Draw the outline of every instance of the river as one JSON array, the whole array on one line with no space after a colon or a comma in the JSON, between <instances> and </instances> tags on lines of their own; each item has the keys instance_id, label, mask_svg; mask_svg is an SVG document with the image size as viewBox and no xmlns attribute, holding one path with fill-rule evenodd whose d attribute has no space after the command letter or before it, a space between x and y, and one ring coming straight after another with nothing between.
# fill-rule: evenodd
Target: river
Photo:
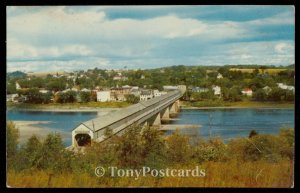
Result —
<instances>
[{"instance_id":1,"label":"river","mask_svg":"<svg viewBox=\"0 0 300 193\"><path fill-rule=\"evenodd\" d=\"M170 123L173 124L195 124L202 125L198 128L184 129L179 130L183 133L192 136L201 136L205 138L212 136L212 137L219 136L226 140L241 136L248 136L251 130L254 129L261 134L277 134L281 128L294 128L294 109L204 109L194 110L183 109L175 120ZM34 126L46 129L43 131L51 131L64 134L63 140L66 147L67 146L71 145L71 133L72 129L82 122L97 117L97 112L51 112L31 111L9 110L7 113L7 119L15 121L48 121L47 123L39 124L35 124ZM173 131L168 131L167 134L169 134Z\"/></svg>"}]
</instances>

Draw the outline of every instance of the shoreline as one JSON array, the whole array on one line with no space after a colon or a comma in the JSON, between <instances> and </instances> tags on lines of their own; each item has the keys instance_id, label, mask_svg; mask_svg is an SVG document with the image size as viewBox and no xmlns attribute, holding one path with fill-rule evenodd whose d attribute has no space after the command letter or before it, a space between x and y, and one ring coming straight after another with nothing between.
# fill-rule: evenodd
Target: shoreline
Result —
<instances>
[{"instance_id":1,"label":"shoreline","mask_svg":"<svg viewBox=\"0 0 300 193\"><path fill-rule=\"evenodd\" d=\"M51 123L51 121L31 121L17 120L13 120L14 125L15 124L19 131L20 137L19 135L19 140L20 144L23 144L33 135L37 136L40 139L44 139L49 133L58 132L59 132L62 137L62 141L63 140L69 139L70 135L68 132L64 131L59 131L55 129L39 126L42 125Z\"/></svg>"},{"instance_id":2,"label":"shoreline","mask_svg":"<svg viewBox=\"0 0 300 193\"><path fill-rule=\"evenodd\" d=\"M84 108L77 108L79 109L72 108L68 109L64 108L50 108L44 109L42 108L38 109L24 108L7 108L6 111L30 111L35 112L33 111L40 112L106 112L115 111L120 109L122 108L93 108L88 107Z\"/></svg>"},{"instance_id":3,"label":"shoreline","mask_svg":"<svg viewBox=\"0 0 300 193\"><path fill-rule=\"evenodd\" d=\"M94 108L86 107L88 108L72 109L57 108L41 109L37 109L17 108L7 108L6 111L19 111L40 112L93 112L97 113L106 112L111 112L116 111L121 109L123 108ZM255 106L223 106L209 107L205 107L181 106L180 109L187 110L196 110L215 109L295 109L295 107L283 107L261 106L263 107Z\"/></svg>"},{"instance_id":4,"label":"shoreline","mask_svg":"<svg viewBox=\"0 0 300 193\"><path fill-rule=\"evenodd\" d=\"M216 107L181 107L181 109L185 110L189 110L206 109L296 109L293 107L268 107L266 106L267 107L263 107L253 106L254 107L248 106L250 107L244 106L246 107L240 106L227 106L221 107L223 106L220 106Z\"/></svg>"}]
</instances>

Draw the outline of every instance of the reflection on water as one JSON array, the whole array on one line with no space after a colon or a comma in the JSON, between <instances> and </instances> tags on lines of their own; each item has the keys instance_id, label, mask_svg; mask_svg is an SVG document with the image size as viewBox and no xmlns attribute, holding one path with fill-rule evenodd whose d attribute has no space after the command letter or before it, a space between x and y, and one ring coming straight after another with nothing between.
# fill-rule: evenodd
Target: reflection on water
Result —
<instances>
[{"instance_id":1,"label":"reflection on water","mask_svg":"<svg viewBox=\"0 0 300 193\"><path fill-rule=\"evenodd\" d=\"M202 126L199 128L181 129L182 133L190 135L206 137L210 136L210 129L212 136L220 136L226 140L234 137L243 136L248 136L251 130L254 129L259 133L268 133L275 134L279 132L280 128L294 128L294 109L216 109L204 110L182 110L177 118L179 120L174 120L167 124L197 124ZM80 123L96 117L98 113L94 112L57 112L11 111L7 111L7 119L11 120L36 121L51 121L47 124L41 124L38 126L45 128L50 128L56 131L70 132L74 128ZM63 140L66 146L71 145L71 138ZM172 133L174 131L167 131L166 134Z\"/></svg>"}]
</instances>

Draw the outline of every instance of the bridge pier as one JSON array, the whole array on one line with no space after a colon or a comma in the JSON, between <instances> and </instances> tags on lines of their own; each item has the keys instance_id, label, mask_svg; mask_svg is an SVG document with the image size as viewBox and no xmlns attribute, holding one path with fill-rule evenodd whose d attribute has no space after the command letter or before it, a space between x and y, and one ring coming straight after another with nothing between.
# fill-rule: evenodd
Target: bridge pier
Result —
<instances>
[{"instance_id":1,"label":"bridge pier","mask_svg":"<svg viewBox=\"0 0 300 193\"><path fill-rule=\"evenodd\" d=\"M148 125L153 126L161 126L161 117L160 113L159 113L155 115L149 120L150 124Z\"/></svg>"},{"instance_id":2,"label":"bridge pier","mask_svg":"<svg viewBox=\"0 0 300 193\"><path fill-rule=\"evenodd\" d=\"M172 114L177 114L175 113L179 112L179 100L175 101L172 105L170 105L169 109L169 113Z\"/></svg>"},{"instance_id":3,"label":"bridge pier","mask_svg":"<svg viewBox=\"0 0 300 193\"><path fill-rule=\"evenodd\" d=\"M162 117L160 118L165 119L169 119L170 117L170 113L169 108L165 108L167 109L163 109L165 110L161 113Z\"/></svg>"}]
</instances>

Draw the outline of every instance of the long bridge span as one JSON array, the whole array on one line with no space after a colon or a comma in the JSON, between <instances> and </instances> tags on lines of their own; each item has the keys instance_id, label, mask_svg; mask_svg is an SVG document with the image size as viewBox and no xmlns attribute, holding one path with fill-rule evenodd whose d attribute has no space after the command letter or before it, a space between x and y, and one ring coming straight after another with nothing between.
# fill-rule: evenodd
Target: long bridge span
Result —
<instances>
[{"instance_id":1,"label":"long bridge span","mask_svg":"<svg viewBox=\"0 0 300 193\"><path fill-rule=\"evenodd\" d=\"M176 90L167 93L167 94L145 101L139 102L139 103L117 111L115 112L109 113L103 116L100 116L80 124L72 130L72 146L75 147L85 146L85 145L90 143L92 140L96 142L101 142L105 140L107 136L105 134L106 128L110 130L112 135L121 134L127 128L134 124L142 125L157 126L161 126L161 120L166 119L170 119L170 114L176 114L179 110L179 99L183 96L184 91L180 90Z\"/></svg>"}]
</instances>

